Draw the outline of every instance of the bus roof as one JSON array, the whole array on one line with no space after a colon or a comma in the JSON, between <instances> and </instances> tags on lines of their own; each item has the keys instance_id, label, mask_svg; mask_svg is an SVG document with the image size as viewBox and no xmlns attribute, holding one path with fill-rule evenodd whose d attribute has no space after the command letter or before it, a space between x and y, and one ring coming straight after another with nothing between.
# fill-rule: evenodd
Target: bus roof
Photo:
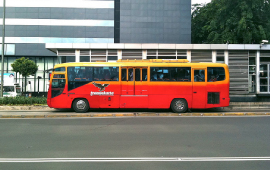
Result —
<instances>
[{"instance_id":1,"label":"bus roof","mask_svg":"<svg viewBox=\"0 0 270 170\"><path fill-rule=\"evenodd\" d=\"M227 67L227 65L223 63L213 63L207 62L209 63L203 62L191 62L191 63L187 60L186 59L170 60L155 59L152 59L148 60L119 60L116 62L78 62L64 63L55 65L55 67L53 68L66 67L86 66L99 66L103 67L115 66L125 66L144 67L151 66L170 67L179 66L188 67L192 66L193 67Z\"/></svg>"}]
</instances>

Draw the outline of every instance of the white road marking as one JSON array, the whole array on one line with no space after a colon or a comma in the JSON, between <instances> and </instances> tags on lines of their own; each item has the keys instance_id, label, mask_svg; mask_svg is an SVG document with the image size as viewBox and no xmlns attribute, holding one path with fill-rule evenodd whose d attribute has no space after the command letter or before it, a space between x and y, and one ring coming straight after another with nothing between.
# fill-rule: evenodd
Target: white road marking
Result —
<instances>
[{"instance_id":1,"label":"white road marking","mask_svg":"<svg viewBox=\"0 0 270 170\"><path fill-rule=\"evenodd\" d=\"M156 157L150 158L145 158L141 157L143 158L0 158L0 162L3 163L27 163L48 162L46 163L54 162L58 163L67 162L220 162L251 161L270 161L270 157L166 157L154 158Z\"/></svg>"}]
</instances>

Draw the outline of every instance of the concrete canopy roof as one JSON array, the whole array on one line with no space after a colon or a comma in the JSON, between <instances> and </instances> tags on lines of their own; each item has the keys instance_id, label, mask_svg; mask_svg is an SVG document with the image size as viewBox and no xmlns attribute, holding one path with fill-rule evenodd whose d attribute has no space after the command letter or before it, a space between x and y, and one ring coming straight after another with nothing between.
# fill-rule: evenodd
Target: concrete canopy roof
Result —
<instances>
[{"instance_id":1,"label":"concrete canopy roof","mask_svg":"<svg viewBox=\"0 0 270 170\"><path fill-rule=\"evenodd\" d=\"M75 49L73 50L86 49L113 49L117 50L126 49L140 49L144 50L151 49L164 49L195 50L270 50L270 44L262 44L264 45L256 44L154 44L148 43L150 44L143 43L145 44L135 43L46 43L45 48L57 54L57 50L68 50Z\"/></svg>"}]
</instances>

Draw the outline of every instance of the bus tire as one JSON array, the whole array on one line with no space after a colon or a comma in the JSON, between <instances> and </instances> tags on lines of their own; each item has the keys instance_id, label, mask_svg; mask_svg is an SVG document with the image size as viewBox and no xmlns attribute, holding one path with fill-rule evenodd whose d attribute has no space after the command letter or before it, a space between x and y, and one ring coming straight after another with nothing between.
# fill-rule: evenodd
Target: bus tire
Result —
<instances>
[{"instance_id":1,"label":"bus tire","mask_svg":"<svg viewBox=\"0 0 270 170\"><path fill-rule=\"evenodd\" d=\"M84 113L88 111L89 109L89 104L87 100L85 99L75 99L73 103L73 106L72 106L75 112L80 113Z\"/></svg>"},{"instance_id":2,"label":"bus tire","mask_svg":"<svg viewBox=\"0 0 270 170\"><path fill-rule=\"evenodd\" d=\"M171 103L171 108L173 112L178 113L183 113L187 111L188 107L187 101L185 99L181 99L182 98L178 99L173 99Z\"/></svg>"}]
</instances>

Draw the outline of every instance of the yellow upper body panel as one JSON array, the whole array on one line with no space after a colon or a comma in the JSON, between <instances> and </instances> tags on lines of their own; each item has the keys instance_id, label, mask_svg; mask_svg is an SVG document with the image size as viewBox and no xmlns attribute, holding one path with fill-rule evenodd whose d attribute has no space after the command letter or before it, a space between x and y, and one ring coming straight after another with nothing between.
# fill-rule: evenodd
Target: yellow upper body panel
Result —
<instances>
[{"instance_id":1,"label":"yellow upper body panel","mask_svg":"<svg viewBox=\"0 0 270 170\"><path fill-rule=\"evenodd\" d=\"M118 66L125 67L146 67L150 66L155 67L188 67L197 68L216 67L224 67L226 71L228 68L229 67L225 64L221 63L204 63L200 62L196 63L191 63L184 59L185 60L166 60L156 59L152 59L150 60L119 60L116 62L78 62L70 63L56 64L54 68L74 66L91 66L110 67L108 66L114 67Z\"/></svg>"}]
</instances>

